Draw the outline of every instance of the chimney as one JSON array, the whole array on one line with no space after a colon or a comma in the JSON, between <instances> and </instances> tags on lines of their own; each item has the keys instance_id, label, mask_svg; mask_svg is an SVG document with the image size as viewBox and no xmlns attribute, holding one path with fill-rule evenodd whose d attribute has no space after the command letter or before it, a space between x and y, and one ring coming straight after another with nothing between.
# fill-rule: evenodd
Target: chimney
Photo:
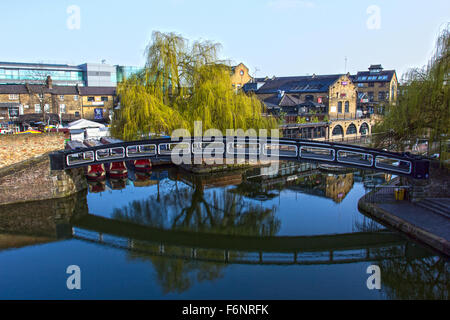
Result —
<instances>
[{"instance_id":1,"label":"chimney","mask_svg":"<svg viewBox=\"0 0 450 320\"><path fill-rule=\"evenodd\" d=\"M52 80L51 76L47 76L46 84L48 89L52 89Z\"/></svg>"}]
</instances>

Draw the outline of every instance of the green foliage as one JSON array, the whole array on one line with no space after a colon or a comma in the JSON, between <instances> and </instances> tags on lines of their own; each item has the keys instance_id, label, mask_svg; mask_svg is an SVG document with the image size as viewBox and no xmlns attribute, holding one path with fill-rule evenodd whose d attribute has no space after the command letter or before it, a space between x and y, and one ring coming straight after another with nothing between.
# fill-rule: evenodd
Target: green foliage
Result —
<instances>
[{"instance_id":1,"label":"green foliage","mask_svg":"<svg viewBox=\"0 0 450 320\"><path fill-rule=\"evenodd\" d=\"M297 124L303 124L307 123L306 119L303 117L297 117Z\"/></svg>"},{"instance_id":2,"label":"green foliage","mask_svg":"<svg viewBox=\"0 0 450 320\"><path fill-rule=\"evenodd\" d=\"M160 133L171 134L174 129L185 128L193 134L194 121L203 121L203 130L214 128L221 130L225 134L225 129L265 129L277 128L275 120L262 116L263 104L253 95L248 96L242 92L237 93L232 89L230 74L230 66L216 57L220 46L207 40L203 42L197 41L190 47L188 41L177 34L154 32L152 39L146 50L147 61L144 70L121 83L118 88L121 108L114 118L111 127L113 136L126 140L138 139L151 133Z\"/></svg>"},{"instance_id":3,"label":"green foliage","mask_svg":"<svg viewBox=\"0 0 450 320\"><path fill-rule=\"evenodd\" d=\"M450 73L450 54L449 50L450 44L450 33L448 25L439 37L436 44L436 51L426 67L413 69L408 72L402 80L403 85L400 90L397 103L387 107L384 118L374 126L373 131L375 135L374 147L389 147L395 150L402 150L415 144L417 139L427 137L430 145L437 141L440 146L444 146L449 137L450 123L450 114L448 77Z\"/></svg>"},{"instance_id":4,"label":"green foliage","mask_svg":"<svg viewBox=\"0 0 450 320\"><path fill-rule=\"evenodd\" d=\"M312 117L311 122L314 123L318 123L319 122L319 118L317 116L313 116L315 117Z\"/></svg>"}]
</instances>

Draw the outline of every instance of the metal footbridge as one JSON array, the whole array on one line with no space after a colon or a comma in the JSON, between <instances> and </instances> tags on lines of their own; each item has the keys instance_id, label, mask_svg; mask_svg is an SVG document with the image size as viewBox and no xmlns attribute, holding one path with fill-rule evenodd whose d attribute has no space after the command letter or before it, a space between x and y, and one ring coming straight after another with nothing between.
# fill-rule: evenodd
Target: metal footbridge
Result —
<instances>
[{"instance_id":1,"label":"metal footbridge","mask_svg":"<svg viewBox=\"0 0 450 320\"><path fill-rule=\"evenodd\" d=\"M171 161L175 155L184 159L227 159L224 163L229 164L238 159L251 159L261 161L276 161L280 160L295 161L310 161L327 164L379 171L421 179L427 179L429 175L429 160L407 153L398 153L346 144L298 139L287 139L224 137L218 138L197 138L165 138L126 142L109 138L96 145L91 147L81 143L72 149L55 152L50 155L51 170L64 170L111 162L140 160L144 159L155 160Z\"/></svg>"}]
</instances>

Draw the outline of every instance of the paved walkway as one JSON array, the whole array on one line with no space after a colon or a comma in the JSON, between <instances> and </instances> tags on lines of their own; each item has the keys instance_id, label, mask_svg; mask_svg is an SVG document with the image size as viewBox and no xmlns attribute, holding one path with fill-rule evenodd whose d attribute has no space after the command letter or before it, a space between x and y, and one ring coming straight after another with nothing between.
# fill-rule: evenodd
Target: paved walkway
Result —
<instances>
[{"instance_id":1,"label":"paved walkway","mask_svg":"<svg viewBox=\"0 0 450 320\"><path fill-rule=\"evenodd\" d=\"M395 201L392 194L381 194L376 197L376 202L371 201L370 195L363 196L358 203L358 208L362 211L384 223L400 231L417 240L426 244L445 255L450 256L450 219L444 215L439 214L434 212L430 209L424 208L407 201Z\"/></svg>"},{"instance_id":2,"label":"paved walkway","mask_svg":"<svg viewBox=\"0 0 450 320\"><path fill-rule=\"evenodd\" d=\"M407 201L395 201L397 202L379 203L375 205L392 214L413 225L438 236L445 239L450 242L450 219L415 205Z\"/></svg>"}]
</instances>

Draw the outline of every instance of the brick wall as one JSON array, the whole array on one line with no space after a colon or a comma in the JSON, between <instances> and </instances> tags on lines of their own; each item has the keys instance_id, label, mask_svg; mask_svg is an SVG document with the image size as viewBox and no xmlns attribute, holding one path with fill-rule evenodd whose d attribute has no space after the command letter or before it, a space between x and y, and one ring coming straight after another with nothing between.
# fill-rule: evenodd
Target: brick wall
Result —
<instances>
[{"instance_id":1,"label":"brick wall","mask_svg":"<svg viewBox=\"0 0 450 320\"><path fill-rule=\"evenodd\" d=\"M84 168L73 169L64 171L50 171L50 159L46 154L39 157L23 161L24 162L0 169L0 206L7 204L36 201L51 199L65 198L87 188L87 184L85 176Z\"/></svg>"},{"instance_id":2,"label":"brick wall","mask_svg":"<svg viewBox=\"0 0 450 320\"><path fill-rule=\"evenodd\" d=\"M50 133L48 134L13 135L0 135L0 168L14 164L32 158L39 156L52 151L64 149L64 133Z\"/></svg>"}]
</instances>

